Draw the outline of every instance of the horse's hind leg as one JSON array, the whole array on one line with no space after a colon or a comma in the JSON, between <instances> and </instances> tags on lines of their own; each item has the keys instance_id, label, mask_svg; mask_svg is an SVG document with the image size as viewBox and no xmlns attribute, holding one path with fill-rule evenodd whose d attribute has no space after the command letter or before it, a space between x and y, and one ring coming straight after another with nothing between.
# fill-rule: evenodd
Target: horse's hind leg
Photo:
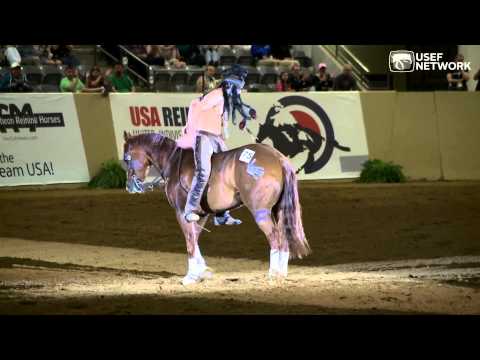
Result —
<instances>
[{"instance_id":1,"label":"horse's hind leg","mask_svg":"<svg viewBox=\"0 0 480 360\"><path fill-rule=\"evenodd\" d=\"M289 259L288 245L285 241L281 242L281 235L271 216L271 210L265 208L254 211L255 220L259 228L263 231L266 236L270 246L270 255L269 278L279 277L286 277L288 273L288 257Z\"/></svg>"},{"instance_id":2,"label":"horse's hind leg","mask_svg":"<svg viewBox=\"0 0 480 360\"><path fill-rule=\"evenodd\" d=\"M199 236L202 230L202 228L205 224L208 217L206 216L200 219L197 224L196 222L189 223L185 221L181 212L177 212L177 220L181 227L185 237L188 257L188 270L186 275L182 280L183 286L202 281L203 279L211 277L211 273L209 272L205 261L200 251L198 243Z\"/></svg>"}]
</instances>

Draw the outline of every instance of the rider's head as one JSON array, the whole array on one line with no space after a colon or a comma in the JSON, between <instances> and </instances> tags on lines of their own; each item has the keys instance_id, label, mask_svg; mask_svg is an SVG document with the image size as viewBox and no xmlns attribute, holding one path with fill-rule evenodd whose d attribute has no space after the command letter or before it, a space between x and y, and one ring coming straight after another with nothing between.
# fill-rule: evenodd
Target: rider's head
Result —
<instances>
[{"instance_id":1,"label":"rider's head","mask_svg":"<svg viewBox=\"0 0 480 360\"><path fill-rule=\"evenodd\" d=\"M222 73L224 78L223 83L225 84L227 92L230 95L233 88L235 88L239 91L244 88L246 78L249 72L243 67L235 63L234 65Z\"/></svg>"}]
</instances>

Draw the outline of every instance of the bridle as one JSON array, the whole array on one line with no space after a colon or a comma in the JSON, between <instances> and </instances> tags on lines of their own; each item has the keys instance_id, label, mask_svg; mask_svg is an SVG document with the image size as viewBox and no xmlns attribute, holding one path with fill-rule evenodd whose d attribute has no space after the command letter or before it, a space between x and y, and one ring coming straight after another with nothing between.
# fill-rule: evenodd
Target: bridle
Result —
<instances>
[{"instance_id":1,"label":"bridle","mask_svg":"<svg viewBox=\"0 0 480 360\"><path fill-rule=\"evenodd\" d=\"M159 176L155 177L153 181L145 183L140 181L134 173L134 177L133 182L134 180L136 186L142 188L142 190L148 189L152 191L154 187L159 185L161 182L165 183L169 180L164 176L165 169L160 169L159 167L150 155L145 151L145 156L151 166L155 168L159 174ZM165 163L168 164L171 158L176 151L176 146L170 153ZM129 161L131 161L131 156L128 152L128 155L126 155L124 160L127 161L127 169L131 168L129 165ZM158 146L160 150L166 137L164 135Z\"/></svg>"}]
</instances>

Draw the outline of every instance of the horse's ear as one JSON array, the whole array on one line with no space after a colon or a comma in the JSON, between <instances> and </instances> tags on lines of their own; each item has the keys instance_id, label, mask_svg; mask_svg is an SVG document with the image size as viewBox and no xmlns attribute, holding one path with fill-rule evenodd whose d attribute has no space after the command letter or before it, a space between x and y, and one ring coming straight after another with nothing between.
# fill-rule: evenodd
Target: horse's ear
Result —
<instances>
[{"instance_id":1,"label":"horse's ear","mask_svg":"<svg viewBox=\"0 0 480 360\"><path fill-rule=\"evenodd\" d=\"M128 140L130 136L125 130L124 133L124 140L127 141L128 141Z\"/></svg>"}]
</instances>

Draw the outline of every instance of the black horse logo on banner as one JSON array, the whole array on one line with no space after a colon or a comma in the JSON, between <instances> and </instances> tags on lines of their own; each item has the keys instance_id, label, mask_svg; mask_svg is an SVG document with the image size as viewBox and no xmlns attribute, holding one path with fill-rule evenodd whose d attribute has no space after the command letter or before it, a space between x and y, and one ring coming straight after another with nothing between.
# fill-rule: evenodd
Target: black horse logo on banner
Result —
<instances>
[{"instance_id":1,"label":"black horse logo on banner","mask_svg":"<svg viewBox=\"0 0 480 360\"><path fill-rule=\"evenodd\" d=\"M300 96L287 96L278 100L280 106L273 105L268 112L264 123L260 125L256 140L260 143L269 138L272 142L274 147L288 157L293 158L306 150L308 153L306 162L296 171L298 173L303 170L307 174L315 172L324 167L328 162L332 155L334 148L344 151L349 152L350 148L339 145L335 139L334 130L330 120L326 113L320 105L308 98ZM280 122L280 125L275 125L275 116L281 112L279 111L293 105L305 107L313 112L321 122L325 132L325 136L323 136L317 122L307 112L296 110L289 111L297 123L289 124ZM324 143L323 151L319 157L315 160L316 155L322 148ZM300 139L300 134L303 134L304 139Z\"/></svg>"}]
</instances>

